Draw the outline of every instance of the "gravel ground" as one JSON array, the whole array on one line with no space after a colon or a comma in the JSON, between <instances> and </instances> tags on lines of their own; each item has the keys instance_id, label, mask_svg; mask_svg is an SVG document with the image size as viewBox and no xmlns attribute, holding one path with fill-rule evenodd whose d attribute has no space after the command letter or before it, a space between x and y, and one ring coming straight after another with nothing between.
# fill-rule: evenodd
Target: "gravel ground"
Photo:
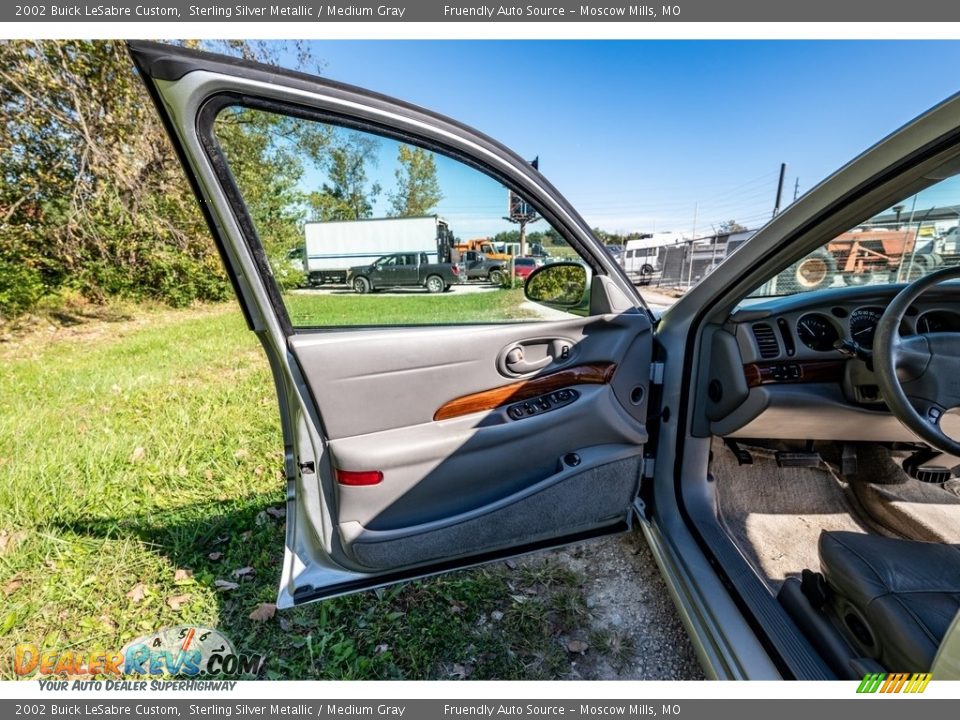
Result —
<instances>
[{"instance_id":1,"label":"gravel ground","mask_svg":"<svg viewBox=\"0 0 960 720\"><path fill-rule=\"evenodd\" d=\"M705 678L688 637L651 553L641 532L637 530L629 534L594 541L547 553L551 557L586 578L583 590L590 613L591 630L595 643L601 640L617 651L604 653L587 652L574 664L573 672L582 679L615 680L701 680Z\"/></svg>"}]
</instances>

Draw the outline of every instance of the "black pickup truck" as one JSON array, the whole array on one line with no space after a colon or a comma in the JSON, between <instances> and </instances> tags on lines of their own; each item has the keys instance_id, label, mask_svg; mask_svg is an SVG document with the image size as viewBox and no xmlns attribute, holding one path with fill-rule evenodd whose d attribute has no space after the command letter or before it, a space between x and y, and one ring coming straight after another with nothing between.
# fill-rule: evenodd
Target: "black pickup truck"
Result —
<instances>
[{"instance_id":1,"label":"black pickup truck","mask_svg":"<svg viewBox=\"0 0 960 720\"><path fill-rule=\"evenodd\" d=\"M403 287L424 287L431 293L439 293L450 289L452 285L460 281L458 267L449 263L430 263L427 253L410 252L384 255L370 265L354 266L347 271L347 281L357 293L362 294L386 288Z\"/></svg>"}]
</instances>

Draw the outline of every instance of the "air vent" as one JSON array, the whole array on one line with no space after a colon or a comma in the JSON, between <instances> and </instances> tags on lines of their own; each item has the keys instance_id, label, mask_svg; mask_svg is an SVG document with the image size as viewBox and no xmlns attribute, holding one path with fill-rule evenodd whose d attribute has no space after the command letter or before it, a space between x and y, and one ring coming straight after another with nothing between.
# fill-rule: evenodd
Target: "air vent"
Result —
<instances>
[{"instance_id":1,"label":"air vent","mask_svg":"<svg viewBox=\"0 0 960 720\"><path fill-rule=\"evenodd\" d=\"M770 325L763 323L752 324L752 330L757 343L761 358L775 358L779 356L780 350L774 331Z\"/></svg>"}]
</instances>

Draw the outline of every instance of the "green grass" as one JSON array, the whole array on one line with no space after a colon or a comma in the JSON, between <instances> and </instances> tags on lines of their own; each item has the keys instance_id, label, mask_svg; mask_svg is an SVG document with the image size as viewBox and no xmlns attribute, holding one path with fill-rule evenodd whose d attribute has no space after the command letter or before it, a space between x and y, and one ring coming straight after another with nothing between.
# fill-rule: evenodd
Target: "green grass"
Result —
<instances>
[{"instance_id":1,"label":"green grass","mask_svg":"<svg viewBox=\"0 0 960 720\"><path fill-rule=\"evenodd\" d=\"M335 294L319 294L296 292L287 293L284 298L292 324L296 327L308 327L350 325L433 324L448 323L491 322L528 319L534 319L538 316L520 306L524 299L522 288L507 290L498 289L482 292L463 292L462 288L454 287L450 292L435 295L414 291L376 293L360 295L344 290Z\"/></svg>"},{"instance_id":2,"label":"green grass","mask_svg":"<svg viewBox=\"0 0 960 720\"><path fill-rule=\"evenodd\" d=\"M114 322L92 322L69 329L38 331L0 347L0 677L12 677L12 648L26 641L51 649L117 649L136 636L168 626L195 623L219 628L243 651L267 656L263 677L303 679L414 678L555 678L569 673L571 657L558 637L588 620L577 575L543 560L450 575L285 611L262 623L248 617L259 604L274 601L282 554L284 486L278 413L265 358L234 306L182 312L153 312ZM349 303L380 303L377 320L394 317L380 296L347 299ZM214 584L217 579L239 582L236 590L219 593ZM338 298L309 299L311 308L333 307ZM416 298L418 311L448 298ZM254 571L238 581L232 571L251 566ZM127 597L134 589L142 590L143 599Z\"/></svg>"}]
</instances>

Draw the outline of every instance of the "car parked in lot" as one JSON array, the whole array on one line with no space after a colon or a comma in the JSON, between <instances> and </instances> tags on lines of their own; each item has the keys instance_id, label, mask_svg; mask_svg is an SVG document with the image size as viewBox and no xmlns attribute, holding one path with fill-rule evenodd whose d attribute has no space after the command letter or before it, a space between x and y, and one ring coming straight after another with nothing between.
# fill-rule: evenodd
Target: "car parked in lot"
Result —
<instances>
[{"instance_id":1,"label":"car parked in lot","mask_svg":"<svg viewBox=\"0 0 960 720\"><path fill-rule=\"evenodd\" d=\"M516 277L526 280L534 270L542 265L535 258L529 257L516 257L513 261L513 272Z\"/></svg>"},{"instance_id":2,"label":"car parked in lot","mask_svg":"<svg viewBox=\"0 0 960 720\"><path fill-rule=\"evenodd\" d=\"M403 287L424 287L429 293L439 293L449 290L453 284L459 282L459 267L450 263L431 263L426 253L393 253L381 257L369 265L362 265L349 268L346 274L346 281L358 293L362 294L383 289Z\"/></svg>"},{"instance_id":3,"label":"car parked in lot","mask_svg":"<svg viewBox=\"0 0 960 720\"><path fill-rule=\"evenodd\" d=\"M868 672L933 672L935 678L960 678L960 521L955 467L960 456L960 384L960 268L946 268L900 284L888 278L861 287L832 282L806 292L777 281L799 261L890 207L960 206L960 96L953 97L884 140L790 205L659 317L654 315L575 209L525 159L480 133L428 110L332 81L155 43L131 42L130 50L194 185L248 321L271 360L283 423L287 486L286 543L277 604L282 608L638 527L647 539L707 674L719 678L861 679ZM224 155L216 118L227 110L325 125L314 137L336 137L337 129L430 150L446 174L461 173L455 187L472 188L488 183L522 197L575 256L531 271L523 291L531 302L553 309L549 320L522 314L468 317L463 325L422 322L324 328L295 325L258 237L256 216Z\"/></svg>"}]
</instances>

